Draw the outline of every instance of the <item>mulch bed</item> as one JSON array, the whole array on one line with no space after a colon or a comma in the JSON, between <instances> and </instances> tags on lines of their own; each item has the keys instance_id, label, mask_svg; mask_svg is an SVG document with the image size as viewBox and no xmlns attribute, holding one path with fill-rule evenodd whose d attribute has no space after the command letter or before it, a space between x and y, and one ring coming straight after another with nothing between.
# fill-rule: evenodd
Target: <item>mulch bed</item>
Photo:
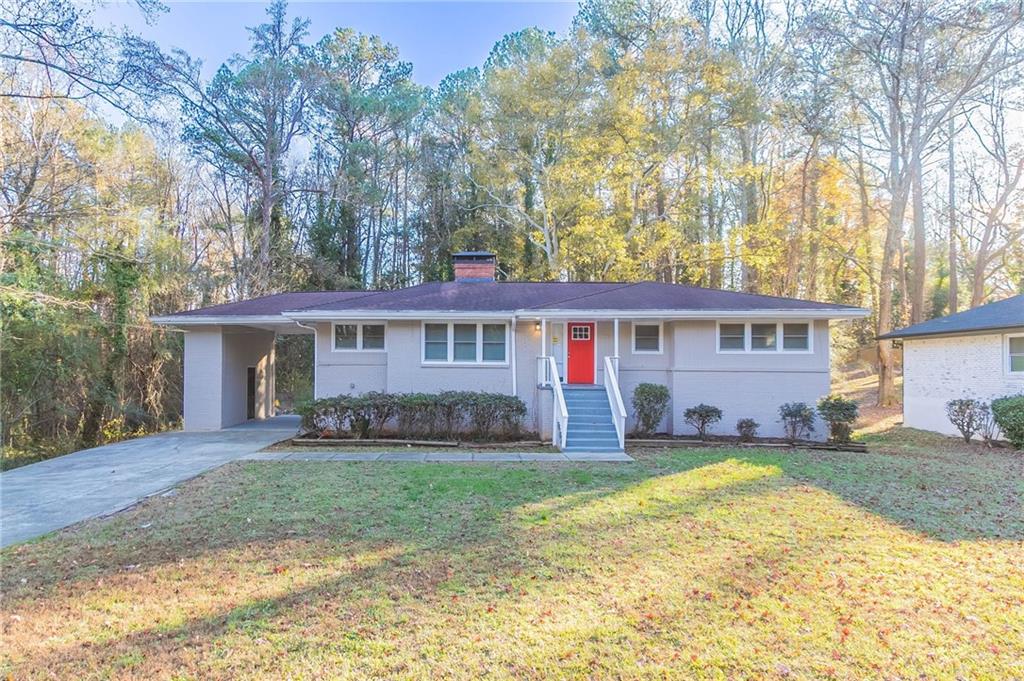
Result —
<instances>
[{"instance_id":1,"label":"mulch bed","mask_svg":"<svg viewBox=\"0 0 1024 681\"><path fill-rule=\"evenodd\" d=\"M774 439L757 439L751 442L741 442L736 438L715 437L704 440L689 438L675 438L666 436L651 438L626 438L626 444L641 447L731 447L754 448L801 449L837 451L864 452L868 451L866 444L857 442L845 443L838 443L802 440L792 443L786 440Z\"/></svg>"}]
</instances>

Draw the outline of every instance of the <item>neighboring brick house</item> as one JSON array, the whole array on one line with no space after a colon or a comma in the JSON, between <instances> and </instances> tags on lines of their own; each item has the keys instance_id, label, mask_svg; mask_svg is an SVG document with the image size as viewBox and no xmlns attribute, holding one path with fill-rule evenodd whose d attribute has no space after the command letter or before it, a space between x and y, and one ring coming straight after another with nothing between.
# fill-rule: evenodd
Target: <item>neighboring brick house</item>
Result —
<instances>
[{"instance_id":1,"label":"neighboring brick house","mask_svg":"<svg viewBox=\"0 0 1024 681\"><path fill-rule=\"evenodd\" d=\"M681 418L682 409L702 402L717 405L725 412L717 432L732 434L738 418L758 419L762 435L781 435L777 407L787 401L815 402L830 391L830 320L863 318L868 311L850 306L654 282L496 282L494 254L472 251L453 255L455 282L430 282L398 290L288 293L174 314L152 320L184 330L184 420L186 430L220 429L246 420L274 415L274 337L279 334L314 334L313 390L316 398L379 391L389 392L483 390L518 395L528 407L527 427L568 448L578 433L577 446L619 448L631 421L628 407L633 389L641 382L657 382L670 388L671 409L661 428L676 434L693 432Z\"/></svg>"},{"instance_id":2,"label":"neighboring brick house","mask_svg":"<svg viewBox=\"0 0 1024 681\"><path fill-rule=\"evenodd\" d=\"M904 425L956 436L959 432L947 419L945 405L950 400L968 397L989 401L1002 396L1024 393L1024 294L949 316L931 320L883 335L880 340L903 338L904 404Z\"/></svg>"}]
</instances>

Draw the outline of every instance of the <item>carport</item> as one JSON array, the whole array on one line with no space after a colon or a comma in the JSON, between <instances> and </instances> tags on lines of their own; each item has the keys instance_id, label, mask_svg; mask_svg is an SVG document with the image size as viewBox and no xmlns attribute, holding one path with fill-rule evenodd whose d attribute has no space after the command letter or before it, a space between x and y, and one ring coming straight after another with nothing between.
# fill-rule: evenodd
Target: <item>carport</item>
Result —
<instances>
[{"instance_id":1,"label":"carport","mask_svg":"<svg viewBox=\"0 0 1024 681\"><path fill-rule=\"evenodd\" d=\"M283 312L366 294L366 292L299 292L274 295L153 318L154 323L167 326L184 333L184 372L183 403L184 431L219 430L251 420L269 419L275 415L275 341L278 336L289 334L312 334L313 330L283 316Z\"/></svg>"}]
</instances>

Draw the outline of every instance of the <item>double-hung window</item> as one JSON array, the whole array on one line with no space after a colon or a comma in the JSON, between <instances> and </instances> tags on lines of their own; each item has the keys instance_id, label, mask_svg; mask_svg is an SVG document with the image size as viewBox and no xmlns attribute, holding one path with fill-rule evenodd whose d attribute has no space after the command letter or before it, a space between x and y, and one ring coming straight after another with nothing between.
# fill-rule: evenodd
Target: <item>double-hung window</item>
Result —
<instances>
[{"instance_id":1,"label":"double-hung window","mask_svg":"<svg viewBox=\"0 0 1024 681\"><path fill-rule=\"evenodd\" d=\"M1008 364L1008 369L1010 373L1024 376L1024 336L1011 336L1007 338Z\"/></svg>"},{"instance_id":2,"label":"double-hung window","mask_svg":"<svg viewBox=\"0 0 1024 681\"><path fill-rule=\"evenodd\" d=\"M633 352L637 354L646 354L644 353L656 354L662 352L661 341L662 324L646 324L634 323L632 327L633 331Z\"/></svg>"},{"instance_id":3,"label":"double-hung window","mask_svg":"<svg viewBox=\"0 0 1024 681\"><path fill-rule=\"evenodd\" d=\"M777 325L774 323L754 323L750 325L750 350L755 351L773 351L777 350Z\"/></svg>"},{"instance_id":4,"label":"double-hung window","mask_svg":"<svg viewBox=\"0 0 1024 681\"><path fill-rule=\"evenodd\" d=\"M333 324L333 351L385 351L385 323L340 322Z\"/></svg>"},{"instance_id":5,"label":"double-hung window","mask_svg":"<svg viewBox=\"0 0 1024 681\"><path fill-rule=\"evenodd\" d=\"M809 322L722 322L717 325L717 350L721 353L737 353L810 352L812 348L811 326Z\"/></svg>"},{"instance_id":6,"label":"double-hung window","mask_svg":"<svg viewBox=\"0 0 1024 681\"><path fill-rule=\"evenodd\" d=\"M725 352L740 352L745 351L746 347L745 339L746 325L742 323L723 323L718 326L719 332L719 350Z\"/></svg>"},{"instance_id":7,"label":"double-hung window","mask_svg":"<svg viewBox=\"0 0 1024 681\"><path fill-rule=\"evenodd\" d=\"M507 362L508 325L503 323L458 322L424 322L423 327L423 346L422 359L424 363L481 364L503 364Z\"/></svg>"}]
</instances>

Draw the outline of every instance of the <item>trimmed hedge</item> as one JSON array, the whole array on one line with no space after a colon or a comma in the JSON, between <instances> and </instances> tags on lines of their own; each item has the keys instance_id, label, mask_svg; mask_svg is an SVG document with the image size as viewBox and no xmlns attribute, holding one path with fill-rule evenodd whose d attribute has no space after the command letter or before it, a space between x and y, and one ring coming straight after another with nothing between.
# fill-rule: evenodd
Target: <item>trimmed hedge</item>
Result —
<instances>
[{"instance_id":1,"label":"trimmed hedge","mask_svg":"<svg viewBox=\"0 0 1024 681\"><path fill-rule=\"evenodd\" d=\"M503 394L471 391L446 391L439 393L390 393L372 392L357 396L340 396L315 400L300 405L297 409L302 418L302 428L326 437L347 433L358 438L376 438L384 434L389 424L393 424L395 433L403 438L449 440L460 436L483 440L517 438L521 431L522 421L526 414L526 405L517 397Z\"/></svg>"},{"instance_id":2,"label":"trimmed hedge","mask_svg":"<svg viewBox=\"0 0 1024 681\"><path fill-rule=\"evenodd\" d=\"M1009 396L996 399L991 402L991 411L995 422L1006 437L1016 449L1024 450L1024 394L1013 396Z\"/></svg>"}]
</instances>

